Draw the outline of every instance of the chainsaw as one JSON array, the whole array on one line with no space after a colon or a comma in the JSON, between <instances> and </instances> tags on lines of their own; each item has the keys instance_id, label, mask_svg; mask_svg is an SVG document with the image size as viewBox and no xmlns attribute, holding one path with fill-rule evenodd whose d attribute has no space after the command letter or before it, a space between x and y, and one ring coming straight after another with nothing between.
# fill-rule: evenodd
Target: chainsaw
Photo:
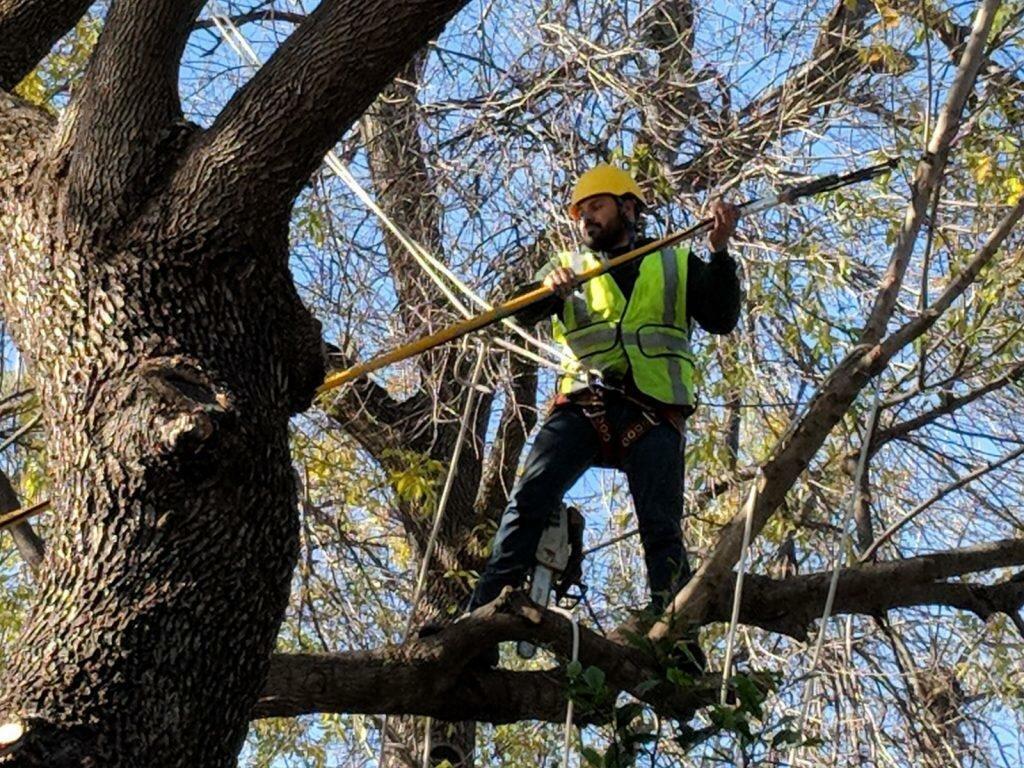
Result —
<instances>
[{"instance_id":1,"label":"chainsaw","mask_svg":"<svg viewBox=\"0 0 1024 768\"><path fill-rule=\"evenodd\" d=\"M553 593L557 600L566 597L573 586L579 587L581 599L586 590L581 582L584 520L582 514L575 508L562 504L556 518L542 533L536 553L536 562L530 578L530 600L542 607L548 607ZM517 645L517 654L524 659L532 658L536 653L536 646L527 641L520 641Z\"/></svg>"}]
</instances>

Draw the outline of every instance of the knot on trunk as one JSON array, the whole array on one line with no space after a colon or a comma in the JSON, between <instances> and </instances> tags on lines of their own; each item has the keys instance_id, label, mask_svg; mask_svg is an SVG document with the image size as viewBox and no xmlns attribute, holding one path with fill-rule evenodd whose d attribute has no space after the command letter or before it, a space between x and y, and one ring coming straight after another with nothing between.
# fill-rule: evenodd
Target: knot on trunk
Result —
<instances>
[{"instance_id":1,"label":"knot on trunk","mask_svg":"<svg viewBox=\"0 0 1024 768\"><path fill-rule=\"evenodd\" d=\"M155 424L158 450L165 454L192 455L214 442L219 429L234 420L236 414L230 396L221 388L197 365L181 357L151 359L140 367L140 373L158 396L163 406L161 415Z\"/></svg>"}]
</instances>

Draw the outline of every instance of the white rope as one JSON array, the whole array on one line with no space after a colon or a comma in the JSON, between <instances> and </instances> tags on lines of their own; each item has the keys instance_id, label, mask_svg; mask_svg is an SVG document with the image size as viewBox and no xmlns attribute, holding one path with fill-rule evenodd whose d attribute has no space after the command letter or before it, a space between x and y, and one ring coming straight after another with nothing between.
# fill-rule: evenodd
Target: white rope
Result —
<instances>
[{"instance_id":1,"label":"white rope","mask_svg":"<svg viewBox=\"0 0 1024 768\"><path fill-rule=\"evenodd\" d=\"M411 632L415 617L425 586L428 569L435 548L444 514L453 485L469 425L472 421L474 408L483 366L487 353L487 347L482 341L479 345L477 358L475 363L458 433L441 494L438 503L429 537L421 559L411 604L403 634L402 643L406 642ZM423 768L430 768L430 756L432 749L432 718L426 716L422 764Z\"/></svg>"},{"instance_id":2,"label":"white rope","mask_svg":"<svg viewBox=\"0 0 1024 768\"><path fill-rule=\"evenodd\" d=\"M880 381L876 380L873 403L868 422L865 426L860 453L853 480L853 491L845 511L841 525L841 534L838 551L833 559L833 568L824 609L819 625L819 629L811 664L804 679L812 680L816 675L827 631L827 623L831 616L838 584L839 574L844 561L850 538L849 523L859 497L861 482L877 420L878 411L880 407ZM810 705L812 686L808 683L805 687L800 715L796 725L796 733L802 733ZM789 754L789 763L792 764L796 755L798 745L793 744Z\"/></svg>"},{"instance_id":3,"label":"white rope","mask_svg":"<svg viewBox=\"0 0 1024 768\"><path fill-rule=\"evenodd\" d=\"M753 479L746 503L746 513L740 561L734 590L733 601L730 623L727 637L720 692L720 702L723 706L727 703L728 687L728 682L731 677L736 633L737 628L752 529L752 522L759 491L760 470Z\"/></svg>"},{"instance_id":4,"label":"white rope","mask_svg":"<svg viewBox=\"0 0 1024 768\"><path fill-rule=\"evenodd\" d=\"M431 768L430 763L430 757L432 750L432 718L426 716L425 721L425 730L421 763L422 768Z\"/></svg>"},{"instance_id":5,"label":"white rope","mask_svg":"<svg viewBox=\"0 0 1024 768\"><path fill-rule=\"evenodd\" d=\"M563 732L563 768L569 768L572 751L572 743L574 708L574 703L571 696L569 696L567 706ZM572 621L572 641L571 662L577 662L579 653L579 632L578 617L575 610L569 610L556 606L550 606L551 610L564 616Z\"/></svg>"},{"instance_id":6,"label":"white rope","mask_svg":"<svg viewBox=\"0 0 1024 768\"><path fill-rule=\"evenodd\" d=\"M433 522L430 534L422 557L411 603L411 607L404 633L403 642L407 640L413 624L416 611L424 589L428 569L439 534L441 524L457 471L459 461L469 426L472 420L483 364L486 358L487 346L481 342L468 391L458 434Z\"/></svg>"},{"instance_id":7,"label":"white rope","mask_svg":"<svg viewBox=\"0 0 1024 768\"><path fill-rule=\"evenodd\" d=\"M453 296L441 277L447 278L461 293L479 308L488 311L494 307L458 277L455 273L403 230L383 211L333 152L329 152L325 159L326 165L343 181L362 203L376 215L384 225L402 244L460 312L467 318L473 316L472 312ZM538 348L560 359L565 359L565 352L530 334L511 318L502 319L504 325Z\"/></svg>"},{"instance_id":8,"label":"white rope","mask_svg":"<svg viewBox=\"0 0 1024 768\"><path fill-rule=\"evenodd\" d=\"M463 282L447 267L397 225L375 202L334 152L330 150L325 158L325 163L335 174L401 243L457 310L467 319L474 314L455 296L443 279L447 278L469 299L485 310L494 308ZM215 13L210 17L223 38L239 57L255 68L262 64L255 51L230 17L221 12L219 3L213 2L211 6ZM569 359L563 351L530 334L510 318L503 318L503 324L539 349L552 355L564 363ZM532 351L502 339L495 339L496 345L546 367L564 373L569 369L536 354Z\"/></svg>"}]
</instances>

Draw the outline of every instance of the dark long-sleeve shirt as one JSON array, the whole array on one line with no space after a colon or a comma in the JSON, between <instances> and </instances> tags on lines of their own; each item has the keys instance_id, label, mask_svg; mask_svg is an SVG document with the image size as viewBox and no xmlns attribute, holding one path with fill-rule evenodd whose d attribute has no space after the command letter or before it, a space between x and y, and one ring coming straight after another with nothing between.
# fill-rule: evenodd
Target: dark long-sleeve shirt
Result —
<instances>
[{"instance_id":1,"label":"dark long-sleeve shirt","mask_svg":"<svg viewBox=\"0 0 1024 768\"><path fill-rule=\"evenodd\" d=\"M694 321L707 332L714 334L726 334L732 331L736 325L740 310L741 291L736 262L725 250L712 255L708 263L691 251L689 256L687 276L687 306L688 320ZM564 306L564 301L555 295L520 313L516 318L525 324L532 325L549 316L560 315ZM638 258L608 271L628 301L638 276L642 258ZM625 246L611 251L606 255L611 258L621 255L632 248ZM650 239L641 239L634 247L641 247L654 241Z\"/></svg>"}]
</instances>

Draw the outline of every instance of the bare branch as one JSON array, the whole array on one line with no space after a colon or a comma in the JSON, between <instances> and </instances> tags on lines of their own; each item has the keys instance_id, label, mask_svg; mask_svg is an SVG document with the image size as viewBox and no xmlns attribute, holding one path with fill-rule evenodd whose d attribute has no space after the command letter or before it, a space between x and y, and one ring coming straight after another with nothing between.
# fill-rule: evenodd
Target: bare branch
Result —
<instances>
[{"instance_id":1,"label":"bare branch","mask_svg":"<svg viewBox=\"0 0 1024 768\"><path fill-rule=\"evenodd\" d=\"M974 281L985 266L991 262L1005 240L1024 214L1024 195L1016 203L986 240L966 268L955 277L933 304L926 309L920 316L908 322L888 337L882 345L882 357L887 361L898 351L926 332L951 305Z\"/></svg>"},{"instance_id":2,"label":"bare branch","mask_svg":"<svg viewBox=\"0 0 1024 768\"><path fill-rule=\"evenodd\" d=\"M4 41L0 49L0 90L12 90L46 56L61 37L72 29L84 15L91 3L87 0L0 0L0 40Z\"/></svg>"},{"instance_id":3,"label":"bare branch","mask_svg":"<svg viewBox=\"0 0 1024 768\"><path fill-rule=\"evenodd\" d=\"M919 415L877 432L872 442L871 451L876 452L884 445L893 440L897 440L935 421L943 416L952 414L973 402L1012 383L1024 380L1024 362L1019 362L1011 367L1009 371L984 385L961 396L943 396L940 405Z\"/></svg>"},{"instance_id":4,"label":"bare branch","mask_svg":"<svg viewBox=\"0 0 1024 768\"><path fill-rule=\"evenodd\" d=\"M516 356L510 356L510 370L513 381L504 406L497 433L480 485L476 506L479 513L488 518L497 519L505 506L525 442L536 421L536 410L537 366L532 363Z\"/></svg>"},{"instance_id":5,"label":"bare branch","mask_svg":"<svg viewBox=\"0 0 1024 768\"><path fill-rule=\"evenodd\" d=\"M838 0L814 46L811 60L797 66L782 84L767 89L751 100L741 113L722 124L720 134L711 136L706 150L693 160L680 166L674 174L675 184L694 192L707 189L721 179L731 178L751 159L778 138L806 126L820 109L838 99L852 79L861 73L862 63L855 44L868 30L867 20L876 9L872 2Z\"/></svg>"},{"instance_id":6,"label":"bare branch","mask_svg":"<svg viewBox=\"0 0 1024 768\"><path fill-rule=\"evenodd\" d=\"M297 25L303 22L306 18L306 14L283 11L271 9L234 15L227 18L238 27L255 22L276 22L281 21ZM193 29L205 29L216 28L217 24L212 18L196 20L193 25Z\"/></svg>"},{"instance_id":7,"label":"bare branch","mask_svg":"<svg viewBox=\"0 0 1024 768\"><path fill-rule=\"evenodd\" d=\"M378 205L416 242L437 255L442 247L440 231L442 212L424 156L420 130L421 121L416 102L419 73L425 55L421 51L401 72L396 79L367 110L360 123L360 132L366 148ZM452 309L434 282L427 278L419 264L391 231L385 230L384 239L391 276L398 296L398 310L407 329L416 330L451 321ZM428 370L432 356L426 355L420 361Z\"/></svg>"},{"instance_id":8,"label":"bare branch","mask_svg":"<svg viewBox=\"0 0 1024 768\"><path fill-rule=\"evenodd\" d=\"M982 476L1024 455L1024 446L1010 452L999 459L980 466L971 472L944 486L925 501L921 503L894 523L866 549L861 556L861 560L870 559L882 544L889 540L900 529L934 504L951 493L962 488Z\"/></svg>"}]
</instances>

